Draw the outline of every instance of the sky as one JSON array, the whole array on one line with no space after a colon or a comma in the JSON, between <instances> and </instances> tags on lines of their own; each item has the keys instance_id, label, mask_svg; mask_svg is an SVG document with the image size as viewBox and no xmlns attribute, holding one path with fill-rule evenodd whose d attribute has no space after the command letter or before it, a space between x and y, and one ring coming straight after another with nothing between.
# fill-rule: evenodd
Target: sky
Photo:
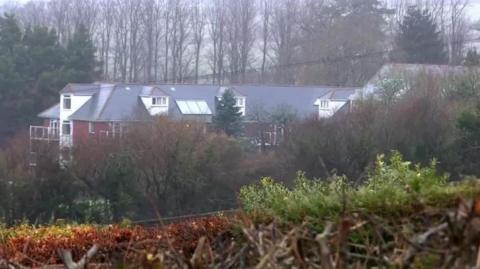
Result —
<instances>
[{"instance_id":1,"label":"sky","mask_svg":"<svg viewBox=\"0 0 480 269\"><path fill-rule=\"evenodd\" d=\"M470 0L470 5L471 6L467 7L467 13L470 18L475 21L480 20L480 0Z\"/></svg>"},{"instance_id":2,"label":"sky","mask_svg":"<svg viewBox=\"0 0 480 269\"><path fill-rule=\"evenodd\" d=\"M468 15L472 21L476 21L480 20L480 0L470 0L470 5L467 9L467 13ZM10 3L13 1L23 3L28 2L28 0L0 0L0 5L2 5L6 3Z\"/></svg>"}]
</instances>

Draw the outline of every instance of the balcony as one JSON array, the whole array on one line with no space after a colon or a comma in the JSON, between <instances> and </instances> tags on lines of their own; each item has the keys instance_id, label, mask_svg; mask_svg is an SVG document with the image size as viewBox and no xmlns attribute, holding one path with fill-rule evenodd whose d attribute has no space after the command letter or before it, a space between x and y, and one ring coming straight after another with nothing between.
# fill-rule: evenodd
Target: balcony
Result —
<instances>
[{"instance_id":1,"label":"balcony","mask_svg":"<svg viewBox=\"0 0 480 269\"><path fill-rule=\"evenodd\" d=\"M30 126L30 139L33 140L54 141L59 141L60 139L59 130L58 128L39 126Z\"/></svg>"}]
</instances>

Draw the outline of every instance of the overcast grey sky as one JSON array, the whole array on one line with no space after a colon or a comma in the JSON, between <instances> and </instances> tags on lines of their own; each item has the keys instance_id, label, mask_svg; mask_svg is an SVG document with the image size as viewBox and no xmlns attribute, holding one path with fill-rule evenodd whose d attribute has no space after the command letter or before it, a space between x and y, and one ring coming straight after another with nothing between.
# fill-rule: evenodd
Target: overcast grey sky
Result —
<instances>
[{"instance_id":1,"label":"overcast grey sky","mask_svg":"<svg viewBox=\"0 0 480 269\"><path fill-rule=\"evenodd\" d=\"M480 20L480 0L470 0L470 5L468 8L467 13L469 17L473 20ZM7 3L15 2L19 2L23 3L29 1L27 0L0 0L0 5Z\"/></svg>"}]
</instances>

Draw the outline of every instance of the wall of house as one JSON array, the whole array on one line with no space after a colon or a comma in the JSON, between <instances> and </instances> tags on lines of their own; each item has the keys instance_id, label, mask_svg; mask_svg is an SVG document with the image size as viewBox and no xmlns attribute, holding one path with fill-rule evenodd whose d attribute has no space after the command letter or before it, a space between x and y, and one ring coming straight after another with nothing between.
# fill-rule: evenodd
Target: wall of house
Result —
<instances>
[{"instance_id":1,"label":"wall of house","mask_svg":"<svg viewBox=\"0 0 480 269\"><path fill-rule=\"evenodd\" d=\"M63 130L62 125L63 121L67 121L69 117L89 100L93 96L76 96L73 94L67 94L69 93L60 95L60 120L59 124L60 132L60 147L69 147L73 145L74 138L75 136L73 131L75 127L75 123L71 123L72 135L68 134L63 134ZM71 95L71 109L64 109L63 106L64 99L64 95Z\"/></svg>"},{"instance_id":2,"label":"wall of house","mask_svg":"<svg viewBox=\"0 0 480 269\"><path fill-rule=\"evenodd\" d=\"M95 132L90 134L89 129L89 122L87 121L74 121L73 124L73 144L76 145L80 145L80 144L88 142L89 139L101 139L103 134L102 133L107 131L111 128L109 128L109 124L106 122L97 122L93 123L95 127Z\"/></svg>"}]
</instances>

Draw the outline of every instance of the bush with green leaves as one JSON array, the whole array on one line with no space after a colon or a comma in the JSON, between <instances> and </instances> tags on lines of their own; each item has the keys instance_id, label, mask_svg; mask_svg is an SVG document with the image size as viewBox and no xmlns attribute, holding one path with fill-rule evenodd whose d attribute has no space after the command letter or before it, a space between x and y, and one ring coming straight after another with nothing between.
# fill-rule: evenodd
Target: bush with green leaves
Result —
<instances>
[{"instance_id":1,"label":"bush with green leaves","mask_svg":"<svg viewBox=\"0 0 480 269\"><path fill-rule=\"evenodd\" d=\"M437 173L435 159L426 167L422 167L403 160L402 156L397 152L393 152L387 160L383 154L378 156L374 167L370 172L367 180L358 186L351 185L345 177L334 176L324 180L317 179L311 180L307 179L303 173L299 173L292 188L288 188L284 184L277 182L270 178L262 178L259 183L243 187L240 192L240 199L246 212L263 217L279 217L286 220L302 221L306 218L319 218L336 216L347 213L360 212L368 212L383 215L398 215L407 214L428 206L449 206L453 205L457 197L472 197L480 195L480 183L476 181L463 181L449 184L447 175Z\"/></svg>"}]
</instances>

